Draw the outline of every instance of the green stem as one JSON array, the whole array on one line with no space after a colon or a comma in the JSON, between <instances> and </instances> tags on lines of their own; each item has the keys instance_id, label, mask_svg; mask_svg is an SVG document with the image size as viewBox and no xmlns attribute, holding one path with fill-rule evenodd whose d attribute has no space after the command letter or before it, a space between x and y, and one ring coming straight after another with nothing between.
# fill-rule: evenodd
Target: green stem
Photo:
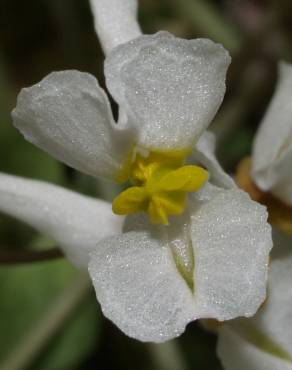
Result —
<instances>
[{"instance_id":1,"label":"green stem","mask_svg":"<svg viewBox=\"0 0 292 370\"><path fill-rule=\"evenodd\" d=\"M82 273L60 294L52 305L48 310L25 336L0 366L1 370L22 370L28 368L37 358L45 348L53 337L63 326L78 307L84 300L85 296L89 293L91 284L87 274Z\"/></svg>"},{"instance_id":2,"label":"green stem","mask_svg":"<svg viewBox=\"0 0 292 370\"><path fill-rule=\"evenodd\" d=\"M47 250L38 251L18 249L0 248L0 265L6 265L15 264L28 263L45 261L57 259L64 257L63 252L59 248L55 247Z\"/></svg>"},{"instance_id":3,"label":"green stem","mask_svg":"<svg viewBox=\"0 0 292 370\"><path fill-rule=\"evenodd\" d=\"M239 129L239 127L245 123L250 112L262 102L262 98L266 96L261 92L267 87L268 78L267 80L267 73L260 73L262 67L260 62L255 61L249 63L241 73L242 75L239 84L238 94L234 96L224 105L211 124L210 129L216 136L218 149L218 154L220 152L220 148L224 147L226 140L231 137L234 132Z\"/></svg>"},{"instance_id":4,"label":"green stem","mask_svg":"<svg viewBox=\"0 0 292 370\"><path fill-rule=\"evenodd\" d=\"M206 0L179 0L178 3L182 16L194 25L203 35L223 44L232 54L236 53L240 48L242 43L242 39L237 28L233 26L230 22L222 16L215 6Z\"/></svg>"},{"instance_id":5,"label":"green stem","mask_svg":"<svg viewBox=\"0 0 292 370\"><path fill-rule=\"evenodd\" d=\"M173 340L161 344L157 344L149 343L147 346L153 362L154 363L154 367L160 370L186 370L187 368L182 354L178 344L177 340Z\"/></svg>"}]
</instances>

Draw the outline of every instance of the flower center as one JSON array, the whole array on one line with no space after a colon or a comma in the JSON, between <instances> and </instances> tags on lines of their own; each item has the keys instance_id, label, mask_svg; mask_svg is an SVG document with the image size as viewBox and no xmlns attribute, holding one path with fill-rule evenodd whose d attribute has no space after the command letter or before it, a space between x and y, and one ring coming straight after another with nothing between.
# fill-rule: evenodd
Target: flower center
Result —
<instances>
[{"instance_id":1,"label":"flower center","mask_svg":"<svg viewBox=\"0 0 292 370\"><path fill-rule=\"evenodd\" d=\"M185 159L188 153L187 151L173 151L164 152L152 151L146 158L137 152L135 160L127 167L128 178L133 186L122 192L114 199L112 204L113 212L119 215L124 215L139 212L147 212L152 223L167 225L169 216L182 214L186 206L187 193L196 191L200 189L208 179L208 172L204 169L198 166L190 165L184 165Z\"/></svg>"}]
</instances>

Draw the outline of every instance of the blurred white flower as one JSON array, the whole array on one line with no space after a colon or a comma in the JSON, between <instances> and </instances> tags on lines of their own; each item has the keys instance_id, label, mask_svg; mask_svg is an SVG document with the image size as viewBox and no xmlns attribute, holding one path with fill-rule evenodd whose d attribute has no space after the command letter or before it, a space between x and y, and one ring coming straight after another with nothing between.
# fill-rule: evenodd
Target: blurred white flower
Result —
<instances>
[{"instance_id":1,"label":"blurred white flower","mask_svg":"<svg viewBox=\"0 0 292 370\"><path fill-rule=\"evenodd\" d=\"M279 79L276 91L258 131L256 135L253 147L252 160L252 177L257 186L264 191L269 191L284 202L287 206L292 206L292 102L291 98L292 86L292 66L283 62L279 66Z\"/></svg>"},{"instance_id":2,"label":"blurred white flower","mask_svg":"<svg viewBox=\"0 0 292 370\"><path fill-rule=\"evenodd\" d=\"M89 260L89 271L103 312L127 334L140 340L161 342L179 335L191 320L206 317L225 320L240 316L252 316L265 298L268 258L272 243L265 208L252 201L246 194L235 187L233 181L223 172L214 155L214 138L210 133L204 132L216 113L225 93L225 76L230 59L223 47L205 39L189 40L179 39L165 32L150 36L139 35L139 28L134 16L136 6L134 1L108 1L92 1L97 29L107 55L105 69L107 87L119 106L118 125L114 122L108 98L92 75L75 71L53 72L34 87L21 90L13 116L14 124L28 140L70 166L92 176L99 176L118 181L130 180L133 186L120 194L113 202L114 212L128 215L121 232L123 218L112 214L107 203L90 199L50 185L0 174L0 209L26 222L55 239L75 264L85 267ZM185 161L188 155L195 164L187 165ZM114 10L110 15L108 10L110 2Z\"/></svg>"},{"instance_id":3,"label":"blurred white flower","mask_svg":"<svg viewBox=\"0 0 292 370\"><path fill-rule=\"evenodd\" d=\"M240 162L236 176L237 183L240 187L248 192L253 199L267 206L270 223L276 228L288 234L292 235L292 134L292 102L290 98L292 87L292 66L282 61L279 65L279 78L276 90L258 131L255 136L251 158L245 158Z\"/></svg>"},{"instance_id":4,"label":"blurred white flower","mask_svg":"<svg viewBox=\"0 0 292 370\"><path fill-rule=\"evenodd\" d=\"M291 99L292 85L292 66L282 61L279 65L279 78L275 93L254 140L250 174L250 159L245 160L240 164L237 179L240 186L249 192L252 197L267 205L269 213L269 220L273 226L273 235L274 245L269 276L268 295L266 300L254 317L249 319L237 319L224 324L219 328L218 354L226 370L261 370L292 370L292 332L291 328L292 318L292 248L292 206L292 103Z\"/></svg>"},{"instance_id":5,"label":"blurred white flower","mask_svg":"<svg viewBox=\"0 0 292 370\"><path fill-rule=\"evenodd\" d=\"M292 289L291 278L292 264L291 239L283 240L283 235L281 241L276 237L274 241L275 245L275 254L271 264L269 276L269 286L268 290L269 294L267 300L254 317L249 319L237 319L225 324L219 329L218 354L221 360L225 370L292 370L292 332L291 328L292 322Z\"/></svg>"}]
</instances>

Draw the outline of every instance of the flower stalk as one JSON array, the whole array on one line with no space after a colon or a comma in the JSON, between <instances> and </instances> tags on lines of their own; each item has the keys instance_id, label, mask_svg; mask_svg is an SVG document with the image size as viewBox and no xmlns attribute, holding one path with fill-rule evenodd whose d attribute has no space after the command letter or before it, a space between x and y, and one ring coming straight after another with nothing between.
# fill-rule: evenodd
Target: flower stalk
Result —
<instances>
[{"instance_id":1,"label":"flower stalk","mask_svg":"<svg viewBox=\"0 0 292 370\"><path fill-rule=\"evenodd\" d=\"M39 262L58 259L64 257L63 252L57 247L55 247L50 249L46 250L39 251L22 249L10 248L0 248L0 265L20 264L24 263L28 263Z\"/></svg>"}]
</instances>

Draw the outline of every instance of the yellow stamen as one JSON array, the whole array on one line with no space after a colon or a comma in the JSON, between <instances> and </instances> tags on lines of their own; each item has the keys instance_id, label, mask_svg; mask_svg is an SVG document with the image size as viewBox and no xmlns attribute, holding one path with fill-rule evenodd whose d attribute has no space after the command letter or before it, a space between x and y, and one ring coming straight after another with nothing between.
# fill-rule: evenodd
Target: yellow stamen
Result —
<instances>
[{"instance_id":1,"label":"yellow stamen","mask_svg":"<svg viewBox=\"0 0 292 370\"><path fill-rule=\"evenodd\" d=\"M121 193L114 199L112 207L115 214L122 215L139 212L147 212L152 223L157 224L168 224L168 217L174 215L182 214L186 206L187 192L193 192L199 190L208 179L208 172L201 167L183 164L189 151L179 151L157 152L152 151L147 157L137 154L135 159L131 165L127 162L126 169L130 182L134 185Z\"/></svg>"},{"instance_id":2,"label":"yellow stamen","mask_svg":"<svg viewBox=\"0 0 292 370\"><path fill-rule=\"evenodd\" d=\"M121 215L134 213L144 211L146 211L147 207L147 193L143 187L133 186L124 191L117 196L113 201L112 208L115 213Z\"/></svg>"}]
</instances>

